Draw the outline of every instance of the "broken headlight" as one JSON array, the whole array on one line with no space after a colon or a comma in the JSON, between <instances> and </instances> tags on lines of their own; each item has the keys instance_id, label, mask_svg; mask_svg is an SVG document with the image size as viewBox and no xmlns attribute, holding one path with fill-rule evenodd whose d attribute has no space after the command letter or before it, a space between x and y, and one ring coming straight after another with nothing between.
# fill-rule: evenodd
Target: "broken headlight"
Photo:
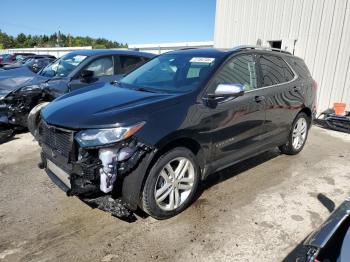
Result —
<instances>
[{"instance_id":1,"label":"broken headlight","mask_svg":"<svg viewBox=\"0 0 350 262\"><path fill-rule=\"evenodd\" d=\"M19 89L20 92L25 92L39 90L42 88L38 85L27 85L29 86L25 86Z\"/></svg>"},{"instance_id":2,"label":"broken headlight","mask_svg":"<svg viewBox=\"0 0 350 262\"><path fill-rule=\"evenodd\" d=\"M126 127L120 127L105 129L90 129L84 130L78 133L75 137L81 147L93 147L100 146L117 142L125 139L131 136L144 126L145 122L141 122L132 126Z\"/></svg>"}]
</instances>

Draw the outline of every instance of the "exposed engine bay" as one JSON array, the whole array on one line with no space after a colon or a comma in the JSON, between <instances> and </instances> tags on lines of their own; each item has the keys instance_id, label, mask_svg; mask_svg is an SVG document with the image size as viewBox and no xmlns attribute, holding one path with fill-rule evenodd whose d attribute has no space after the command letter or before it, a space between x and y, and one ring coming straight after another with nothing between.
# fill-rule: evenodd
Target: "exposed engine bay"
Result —
<instances>
[{"instance_id":1,"label":"exposed engine bay","mask_svg":"<svg viewBox=\"0 0 350 262\"><path fill-rule=\"evenodd\" d=\"M120 145L113 147L87 150L79 148L78 160L74 165L73 172L70 177L71 189L67 191L67 195L82 195L86 196L101 192L106 193L110 193L115 196L118 192L114 191L116 183L133 170L141 159L150 149L145 145L132 139L128 142L123 141Z\"/></svg>"},{"instance_id":2,"label":"exposed engine bay","mask_svg":"<svg viewBox=\"0 0 350 262\"><path fill-rule=\"evenodd\" d=\"M42 90L34 90L32 91L24 91L26 92L19 91L13 92L4 98L2 104L3 102L4 111L6 110L8 121L8 123L16 127L27 127L27 119L28 115L32 108L38 104L43 101L44 95Z\"/></svg>"},{"instance_id":3,"label":"exposed engine bay","mask_svg":"<svg viewBox=\"0 0 350 262\"><path fill-rule=\"evenodd\" d=\"M5 141L11 137L17 132L27 128L28 126L28 116L31 110L37 105L43 102L45 97L44 93L40 90L35 90L31 91L18 91L12 92L5 97L0 100L0 142Z\"/></svg>"}]
</instances>

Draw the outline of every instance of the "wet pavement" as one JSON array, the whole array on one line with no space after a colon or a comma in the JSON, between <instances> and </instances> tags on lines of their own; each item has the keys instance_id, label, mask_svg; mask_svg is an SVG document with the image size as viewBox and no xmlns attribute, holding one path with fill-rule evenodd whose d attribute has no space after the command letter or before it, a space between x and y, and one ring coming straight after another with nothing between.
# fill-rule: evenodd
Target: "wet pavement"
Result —
<instances>
[{"instance_id":1,"label":"wet pavement","mask_svg":"<svg viewBox=\"0 0 350 262\"><path fill-rule=\"evenodd\" d=\"M281 155L278 150L273 150L233 166L213 175L201 185L201 192L195 203L184 212L176 217L165 221L158 221L149 217L139 218L133 223L122 221L101 210L93 209L75 197L68 197L50 181L44 172L36 167L39 160L39 148L29 134L18 135L12 140L0 145L0 261L208 261L293 261L294 250L312 230L319 226L328 216L330 212L350 194L350 135L335 132L315 127L311 130L309 140L301 154L294 156Z\"/></svg>"}]
</instances>

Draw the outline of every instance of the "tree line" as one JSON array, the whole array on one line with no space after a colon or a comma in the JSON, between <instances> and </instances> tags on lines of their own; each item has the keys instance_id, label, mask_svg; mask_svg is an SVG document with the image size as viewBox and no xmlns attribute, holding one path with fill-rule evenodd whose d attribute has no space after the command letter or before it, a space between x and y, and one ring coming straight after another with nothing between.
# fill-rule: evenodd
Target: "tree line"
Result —
<instances>
[{"instance_id":1,"label":"tree line","mask_svg":"<svg viewBox=\"0 0 350 262\"><path fill-rule=\"evenodd\" d=\"M94 48L126 48L127 44L120 43L115 41L108 40L104 38L94 38L87 36L83 37L81 36L72 36L68 34L67 35L60 32L49 35L33 35L21 33L14 37L5 33L0 30L0 49L19 48L47 47L68 47L91 46Z\"/></svg>"}]
</instances>

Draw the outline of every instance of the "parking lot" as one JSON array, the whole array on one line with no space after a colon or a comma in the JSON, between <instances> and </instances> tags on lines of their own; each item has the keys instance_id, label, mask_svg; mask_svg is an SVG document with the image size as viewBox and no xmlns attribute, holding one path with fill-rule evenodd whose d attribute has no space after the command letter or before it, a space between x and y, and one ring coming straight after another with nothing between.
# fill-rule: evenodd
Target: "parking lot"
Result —
<instances>
[{"instance_id":1,"label":"parking lot","mask_svg":"<svg viewBox=\"0 0 350 262\"><path fill-rule=\"evenodd\" d=\"M349 167L350 147L349 135L313 127L304 151L293 157L282 155L277 151L271 151L231 167L213 175L201 186L203 190L196 202L182 214L165 221L157 221L151 218L138 218L136 222L130 223L117 219L102 211L91 208L75 197L69 198L51 182L43 171L37 168L39 157L39 147L28 133L18 135L12 140L0 146L0 261L173 261L177 260L214 261L290 261L296 252L296 248L308 234L325 220L334 206L339 204L349 195L350 173Z\"/></svg>"}]
</instances>

